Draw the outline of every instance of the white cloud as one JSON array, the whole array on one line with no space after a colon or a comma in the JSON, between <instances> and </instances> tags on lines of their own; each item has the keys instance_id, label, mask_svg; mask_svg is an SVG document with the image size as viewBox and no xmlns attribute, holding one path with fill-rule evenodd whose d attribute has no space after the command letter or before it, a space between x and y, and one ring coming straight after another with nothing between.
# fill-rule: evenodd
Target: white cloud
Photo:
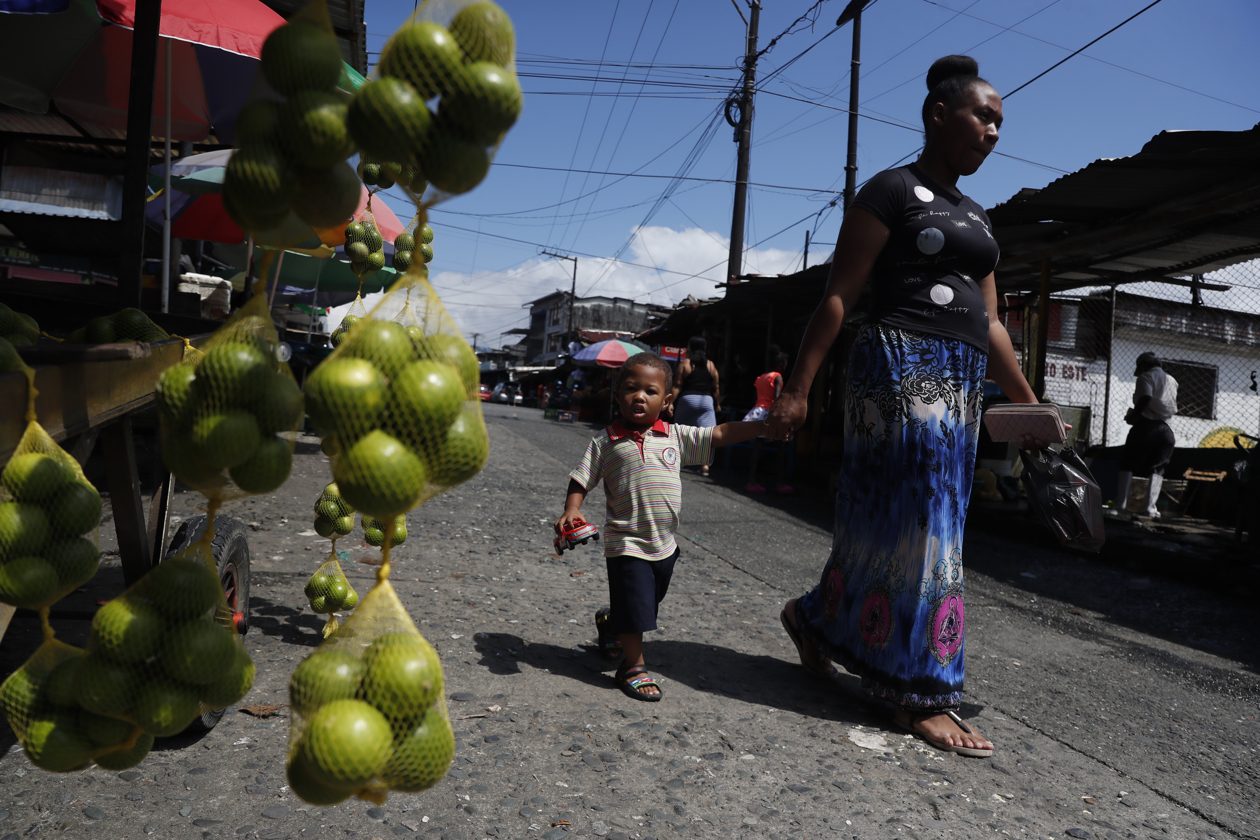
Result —
<instances>
[{"instance_id":1,"label":"white cloud","mask_svg":"<svg viewBox=\"0 0 1260 840\"><path fill-rule=\"evenodd\" d=\"M577 289L579 296L603 295L672 306L690 294L702 299L722 295L715 285L725 276L729 245L729 238L697 228L676 230L666 227L645 227L637 229L621 263L604 258L578 257ZM509 328L528 326L528 311L521 305L557 290L568 291L572 282L572 262L540 256L506 271L474 274L434 270L429 279L466 339L477 333L479 346L492 347L515 340L500 335ZM773 249L753 249L745 253L745 272L766 274L787 273L800 269L800 253ZM330 324L338 324L346 307L334 309ZM364 299L370 309L381 296L373 294Z\"/></svg>"}]
</instances>

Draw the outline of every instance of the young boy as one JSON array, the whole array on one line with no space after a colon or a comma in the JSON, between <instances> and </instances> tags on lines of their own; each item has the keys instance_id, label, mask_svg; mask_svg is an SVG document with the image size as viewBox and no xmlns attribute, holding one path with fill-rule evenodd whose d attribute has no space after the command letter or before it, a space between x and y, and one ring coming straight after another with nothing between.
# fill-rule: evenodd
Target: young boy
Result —
<instances>
[{"instance_id":1,"label":"young boy","mask_svg":"<svg viewBox=\"0 0 1260 840\"><path fill-rule=\"evenodd\" d=\"M672 400L673 370L655 353L645 352L631 357L622 366L615 393L622 418L594 438L570 478L564 513L555 523L557 533L581 519L581 506L588 492L603 479L607 504L604 540L611 606L595 614L601 654L608 658L625 657L615 676L619 688L631 698L658 702L662 692L645 667L642 648L643 632L656 629L657 610L666 593L679 552L674 537L681 505L680 467L709 464L713 448L749 440L766 431L763 422L734 422L707 428L669 424L658 418Z\"/></svg>"}]
</instances>

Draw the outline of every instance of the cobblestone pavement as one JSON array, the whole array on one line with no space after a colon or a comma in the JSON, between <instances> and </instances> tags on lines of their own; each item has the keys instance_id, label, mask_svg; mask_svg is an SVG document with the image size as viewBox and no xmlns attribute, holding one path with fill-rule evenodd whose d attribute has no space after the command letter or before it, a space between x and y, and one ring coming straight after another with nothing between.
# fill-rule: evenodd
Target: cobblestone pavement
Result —
<instances>
[{"instance_id":1,"label":"cobblestone pavement","mask_svg":"<svg viewBox=\"0 0 1260 840\"><path fill-rule=\"evenodd\" d=\"M646 655L666 694L659 704L640 703L619 693L593 650L593 613L607 598L601 553L595 544L553 557L550 524L561 510L565 478L592 430L543 422L538 411L487 407L493 454L483 475L409 515L410 540L395 553L394 583L421 630L442 655L458 749L451 775L428 793L392 796L383 808L356 801L325 809L302 804L284 785L288 709L261 719L232 708L209 734L167 739L134 771L49 775L32 767L15 745L0 759L0 840L34 837L321 837L544 838L825 837L852 838L1201 838L1254 837L1260 830L1257 770L1258 626L1255 608L1240 599L1101 567L1087 558L977 534L968 535L969 699L963 713L999 746L993 760L972 760L937 751L892 727L886 713L866 701L851 676L832 686L805 676L777 619L781 604L811 585L830 547L825 500L749 500L728 486L690 474L684 477L683 555ZM231 503L223 512L252 527L252 627L245 640L259 671L245 706L286 703L288 674L319 643L322 620L309 612L301 588L330 548L310 531L310 508L330 473L313 440L303 440L289 484L274 496ZM122 579L115 554L96 582L59 605L58 637L81 644L96 599L117 595ZM0 649L0 665L7 674L39 643L36 622L19 615ZM348 539L347 575L361 594L371 586L375 550ZM194 516L200 497L185 492L176 499L175 516ZM586 506L602 522L603 499L596 491Z\"/></svg>"}]
</instances>

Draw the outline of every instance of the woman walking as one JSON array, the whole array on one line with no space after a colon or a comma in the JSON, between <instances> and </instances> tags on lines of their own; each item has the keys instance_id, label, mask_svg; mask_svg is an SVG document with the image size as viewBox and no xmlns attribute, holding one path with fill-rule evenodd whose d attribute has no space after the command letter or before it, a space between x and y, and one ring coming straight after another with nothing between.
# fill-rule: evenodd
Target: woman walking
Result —
<instances>
[{"instance_id":1,"label":"woman walking","mask_svg":"<svg viewBox=\"0 0 1260 840\"><path fill-rule=\"evenodd\" d=\"M998 319L993 271L1000 255L983 208L957 190L958 178L975 173L997 142L1002 119L1002 100L969 57L949 56L935 61L927 75L928 94L922 109L926 145L916 163L877 174L858 195L841 228L827 290L806 331L793 373L768 420L771 436L785 440L804 423L811 381L869 277L873 287L873 310L850 355L845 403L846 435L837 502L833 550L816 588L785 605L781 618L807 670L825 676L833 672L828 659L861 676L865 687L894 708L894 721L940 749L978 757L992 755L994 745L957 716L964 680L965 624L962 555L963 530L974 470L983 380L992 378L1014 403L1036 403L1037 398L1021 374L1008 334Z\"/></svg>"},{"instance_id":2,"label":"woman walking","mask_svg":"<svg viewBox=\"0 0 1260 840\"><path fill-rule=\"evenodd\" d=\"M674 421L679 424L700 427L716 426L716 412L720 406L720 392L718 371L712 361L708 360L706 353L707 342L703 337L695 336L689 340L687 357L680 363L673 390ZM703 475L709 475L709 465L703 465L700 470Z\"/></svg>"}]
</instances>

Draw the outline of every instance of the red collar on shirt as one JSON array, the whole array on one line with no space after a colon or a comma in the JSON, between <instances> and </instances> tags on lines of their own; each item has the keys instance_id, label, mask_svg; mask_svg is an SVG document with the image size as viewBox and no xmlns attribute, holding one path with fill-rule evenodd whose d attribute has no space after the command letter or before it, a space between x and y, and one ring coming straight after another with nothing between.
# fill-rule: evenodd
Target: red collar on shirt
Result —
<instances>
[{"instance_id":1,"label":"red collar on shirt","mask_svg":"<svg viewBox=\"0 0 1260 840\"><path fill-rule=\"evenodd\" d=\"M606 430L612 442L628 437L635 441L640 451L641 457L645 462L644 443L644 433L627 429L622 425L620 421L616 421ZM669 436L669 424L659 418L647 432L655 435L664 436Z\"/></svg>"}]
</instances>

